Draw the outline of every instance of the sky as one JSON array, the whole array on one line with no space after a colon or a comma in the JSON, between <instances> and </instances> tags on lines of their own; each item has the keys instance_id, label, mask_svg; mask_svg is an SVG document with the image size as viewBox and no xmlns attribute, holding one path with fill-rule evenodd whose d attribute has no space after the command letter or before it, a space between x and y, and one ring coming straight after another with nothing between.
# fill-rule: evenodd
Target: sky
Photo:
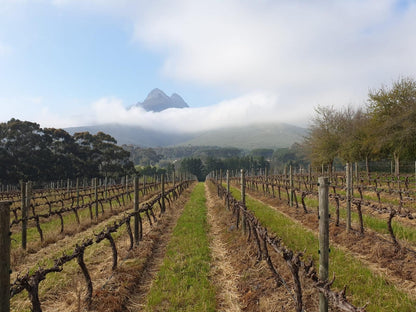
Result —
<instances>
[{"instance_id":1,"label":"sky","mask_svg":"<svg viewBox=\"0 0 416 312\"><path fill-rule=\"evenodd\" d=\"M188 132L263 122L282 122L307 127L317 105L339 108L346 106L359 107L365 105L369 90L375 90L402 77L416 78L416 0L332 0L210 0L0 0L0 122L5 122L12 118L37 122L43 127L59 128L110 123L120 123L170 131ZM144 99L153 88L159 88L169 95L179 93L191 108L171 109L159 113L147 112L131 106Z\"/></svg>"}]
</instances>

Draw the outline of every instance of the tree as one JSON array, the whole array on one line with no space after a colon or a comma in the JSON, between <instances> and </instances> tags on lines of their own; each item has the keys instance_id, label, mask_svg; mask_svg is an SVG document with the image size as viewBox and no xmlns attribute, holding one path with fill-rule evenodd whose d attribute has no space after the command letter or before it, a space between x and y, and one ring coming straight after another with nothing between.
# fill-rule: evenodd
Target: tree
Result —
<instances>
[{"instance_id":1,"label":"tree","mask_svg":"<svg viewBox=\"0 0 416 312\"><path fill-rule=\"evenodd\" d=\"M107 134L100 132L95 135L86 132L78 133L73 136L61 129L47 128L43 129L36 123L12 119L6 123L0 123L0 182L5 183L16 183L20 180L29 180L43 182L58 178L92 177L113 175L114 176L134 172L134 166L129 159L130 153L116 145L116 140Z\"/></svg>"},{"instance_id":2,"label":"tree","mask_svg":"<svg viewBox=\"0 0 416 312\"><path fill-rule=\"evenodd\" d=\"M266 159L271 159L272 155L273 155L274 151L273 149L259 148L257 149L255 149L251 150L250 154L254 157L263 157Z\"/></svg>"},{"instance_id":3,"label":"tree","mask_svg":"<svg viewBox=\"0 0 416 312\"><path fill-rule=\"evenodd\" d=\"M181 169L183 172L187 172L192 174L196 176L199 181L203 181L204 180L206 175L206 171L201 159L199 158L184 158L181 162Z\"/></svg>"},{"instance_id":4,"label":"tree","mask_svg":"<svg viewBox=\"0 0 416 312\"><path fill-rule=\"evenodd\" d=\"M335 158L339 153L342 137L342 129L340 121L341 119L341 114L332 107L325 107L319 106L315 109L316 115L312 120L312 122L308 129L308 133L303 143L305 150L312 162L312 165L319 167L321 165L327 165L331 171L332 167Z\"/></svg>"},{"instance_id":5,"label":"tree","mask_svg":"<svg viewBox=\"0 0 416 312\"><path fill-rule=\"evenodd\" d=\"M0 139L3 151L2 153L8 165L8 169L10 182L15 183L22 179L27 180L38 180L41 175L42 177L42 170L46 170L51 155L47 147L47 143L39 124L26 121L21 121L16 119L12 119L6 123L1 124L1 137Z\"/></svg>"},{"instance_id":6,"label":"tree","mask_svg":"<svg viewBox=\"0 0 416 312\"><path fill-rule=\"evenodd\" d=\"M386 151L393 155L395 163L395 173L399 175L399 161L401 157L410 156L414 158L416 154L416 81L411 78L401 78L394 82L391 87L382 86L380 89L370 91L367 108L368 113L370 116L373 129L377 129L374 145L378 153Z\"/></svg>"}]
</instances>

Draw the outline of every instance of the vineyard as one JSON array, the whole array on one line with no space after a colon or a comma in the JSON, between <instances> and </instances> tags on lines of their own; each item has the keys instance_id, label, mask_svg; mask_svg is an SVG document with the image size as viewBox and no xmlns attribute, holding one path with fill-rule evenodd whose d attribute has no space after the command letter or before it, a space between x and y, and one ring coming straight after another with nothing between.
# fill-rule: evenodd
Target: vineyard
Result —
<instances>
[{"instance_id":1,"label":"vineyard","mask_svg":"<svg viewBox=\"0 0 416 312\"><path fill-rule=\"evenodd\" d=\"M291 169L288 174L245 176L244 172L210 173L204 185L188 180L166 179L126 179L121 183L100 183L95 178L89 186L81 186L35 189L30 182L21 184L21 189L1 192L1 214L3 238L10 235L10 254L7 242L0 240L11 274L0 271L0 281L7 280L10 300L3 296L12 311L164 311L168 310L237 311L318 311L325 301L331 311L412 311L416 305L416 205L416 184L413 176L365 175L338 172L331 175L329 184L317 183L320 173L292 173ZM321 245L323 219L327 221L328 253ZM326 193L327 215L321 210L325 197ZM329 258L329 266L321 260L325 253ZM7 220L9 230L4 231L3 224Z\"/></svg>"}]
</instances>

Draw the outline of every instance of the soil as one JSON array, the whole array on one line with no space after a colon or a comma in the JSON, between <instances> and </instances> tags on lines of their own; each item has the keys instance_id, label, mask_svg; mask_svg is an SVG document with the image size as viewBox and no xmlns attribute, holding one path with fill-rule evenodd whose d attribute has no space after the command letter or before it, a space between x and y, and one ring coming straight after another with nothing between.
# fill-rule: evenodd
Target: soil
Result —
<instances>
[{"instance_id":1,"label":"soil","mask_svg":"<svg viewBox=\"0 0 416 312\"><path fill-rule=\"evenodd\" d=\"M349 252L369 266L370 269L386 278L390 282L394 284L400 289L406 292L414 299L416 299L416 253L405 248L398 250L394 246L388 236L380 234L365 228L364 235L358 232L359 226L353 224L356 230L346 233L345 223L341 220L340 225L336 226L334 222L330 222L330 239L331 243L344 250ZM318 234L318 220L315 208L308 207L308 213L304 213L302 208L289 207L286 202L269 196L264 196L263 193L255 191L248 191L247 193L254 198L266 204L307 228ZM400 242L402 246L407 245L403 242Z\"/></svg>"}]
</instances>

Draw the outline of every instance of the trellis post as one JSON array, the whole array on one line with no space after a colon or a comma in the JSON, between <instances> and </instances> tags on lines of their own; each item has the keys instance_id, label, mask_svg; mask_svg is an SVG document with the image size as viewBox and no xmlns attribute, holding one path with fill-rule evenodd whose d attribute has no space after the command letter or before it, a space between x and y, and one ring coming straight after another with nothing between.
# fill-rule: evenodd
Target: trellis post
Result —
<instances>
[{"instance_id":1,"label":"trellis post","mask_svg":"<svg viewBox=\"0 0 416 312\"><path fill-rule=\"evenodd\" d=\"M22 247L25 251L27 247L27 215L26 196L26 183L22 181L21 182L21 201L22 221Z\"/></svg>"},{"instance_id":2,"label":"trellis post","mask_svg":"<svg viewBox=\"0 0 416 312\"><path fill-rule=\"evenodd\" d=\"M241 202L243 203L244 207L245 210L246 208L245 188L245 173L244 169L241 169ZM242 215L243 230L245 234L247 230L246 227L246 217L244 213Z\"/></svg>"},{"instance_id":3,"label":"trellis post","mask_svg":"<svg viewBox=\"0 0 416 312\"><path fill-rule=\"evenodd\" d=\"M94 193L95 201L95 215L97 221L98 219L98 191L97 178L93 178Z\"/></svg>"},{"instance_id":4,"label":"trellis post","mask_svg":"<svg viewBox=\"0 0 416 312\"><path fill-rule=\"evenodd\" d=\"M10 204L12 204L8 201L1 201L0 204L0 253L1 251L0 260L0 311L6 312L10 311Z\"/></svg>"},{"instance_id":5,"label":"trellis post","mask_svg":"<svg viewBox=\"0 0 416 312\"><path fill-rule=\"evenodd\" d=\"M230 210L230 203L229 199L230 189L230 185L229 176L230 178L229 170L227 170L226 173L226 178L227 182L226 180L227 186L227 210Z\"/></svg>"},{"instance_id":6,"label":"trellis post","mask_svg":"<svg viewBox=\"0 0 416 312\"><path fill-rule=\"evenodd\" d=\"M329 254L329 205L328 201L329 179L326 177L319 177L318 181L319 187L319 279L322 281L328 281ZM319 306L320 312L328 312L328 300L324 294L320 292L319 297Z\"/></svg>"},{"instance_id":7,"label":"trellis post","mask_svg":"<svg viewBox=\"0 0 416 312\"><path fill-rule=\"evenodd\" d=\"M348 233L351 229L351 175L350 164L348 161L346 164L346 189L347 205L346 224L346 229Z\"/></svg>"},{"instance_id":8,"label":"trellis post","mask_svg":"<svg viewBox=\"0 0 416 312\"><path fill-rule=\"evenodd\" d=\"M135 211L134 220L134 239L136 246L139 242L139 217L140 219L139 212L139 183L138 178L136 175L134 178L134 213Z\"/></svg>"},{"instance_id":9,"label":"trellis post","mask_svg":"<svg viewBox=\"0 0 416 312\"><path fill-rule=\"evenodd\" d=\"M165 206L165 197L164 199L165 188L164 183L165 185L165 176L163 173L161 176L161 212L164 213L166 209Z\"/></svg>"},{"instance_id":10,"label":"trellis post","mask_svg":"<svg viewBox=\"0 0 416 312\"><path fill-rule=\"evenodd\" d=\"M289 177L290 195L289 206L292 207L293 207L294 193L293 191L294 187L293 178L293 174L292 165L290 165L289 168Z\"/></svg>"}]
</instances>

